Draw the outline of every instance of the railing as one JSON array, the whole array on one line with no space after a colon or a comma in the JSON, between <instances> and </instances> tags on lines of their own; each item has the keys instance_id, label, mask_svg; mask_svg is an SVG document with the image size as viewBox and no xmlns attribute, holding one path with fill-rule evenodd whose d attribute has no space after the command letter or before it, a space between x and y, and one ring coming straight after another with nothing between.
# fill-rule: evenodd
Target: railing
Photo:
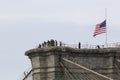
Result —
<instances>
[{"instance_id":1,"label":"railing","mask_svg":"<svg viewBox=\"0 0 120 80\"><path fill-rule=\"evenodd\" d=\"M28 69L24 71L24 72L20 78L19 80L33 80L32 75L32 70L33 69L29 68Z\"/></svg>"},{"instance_id":2,"label":"railing","mask_svg":"<svg viewBox=\"0 0 120 80\"><path fill-rule=\"evenodd\" d=\"M96 45L84 44L79 44L81 45L77 44L68 44L58 41L56 45L56 43L53 44L53 46L59 46L68 47L75 48L79 48L79 47L83 49L97 49L98 47L99 46L101 48L120 48L120 42L113 43L109 43L104 45ZM40 47L38 46L35 47L37 48L50 47L52 45L44 44L45 45Z\"/></svg>"},{"instance_id":3,"label":"railing","mask_svg":"<svg viewBox=\"0 0 120 80\"><path fill-rule=\"evenodd\" d=\"M96 49L97 48L96 45L83 44L82 44L80 48L85 49ZM63 46L67 47L78 48L79 48L78 45L79 44L64 44Z\"/></svg>"},{"instance_id":4,"label":"railing","mask_svg":"<svg viewBox=\"0 0 120 80\"><path fill-rule=\"evenodd\" d=\"M116 42L118 43L109 43L106 45L100 45L99 44L100 48L120 48L120 42ZM86 44L81 44L81 48L84 49L97 49L98 47L97 46L99 45L94 45ZM79 44L64 44L63 46L67 47L78 48L79 48L78 45Z\"/></svg>"},{"instance_id":5,"label":"railing","mask_svg":"<svg viewBox=\"0 0 120 80\"><path fill-rule=\"evenodd\" d=\"M115 42L117 43L112 43L108 44L108 47L113 47L120 48L120 42Z\"/></svg>"}]
</instances>

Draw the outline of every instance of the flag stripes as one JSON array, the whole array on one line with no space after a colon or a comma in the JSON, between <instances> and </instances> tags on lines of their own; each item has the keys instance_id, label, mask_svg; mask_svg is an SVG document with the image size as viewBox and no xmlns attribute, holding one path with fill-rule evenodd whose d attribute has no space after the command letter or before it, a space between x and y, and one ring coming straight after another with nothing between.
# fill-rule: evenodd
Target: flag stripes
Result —
<instances>
[{"instance_id":1,"label":"flag stripes","mask_svg":"<svg viewBox=\"0 0 120 80\"><path fill-rule=\"evenodd\" d=\"M101 23L96 25L95 30L93 36L95 37L97 35L104 33L106 33L106 20Z\"/></svg>"}]
</instances>

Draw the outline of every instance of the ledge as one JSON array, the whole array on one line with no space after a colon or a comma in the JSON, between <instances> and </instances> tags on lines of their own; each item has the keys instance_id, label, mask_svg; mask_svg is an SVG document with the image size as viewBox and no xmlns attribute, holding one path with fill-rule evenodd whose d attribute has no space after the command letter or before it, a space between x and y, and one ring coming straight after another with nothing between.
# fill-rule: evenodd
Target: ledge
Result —
<instances>
[{"instance_id":1,"label":"ledge","mask_svg":"<svg viewBox=\"0 0 120 80\"><path fill-rule=\"evenodd\" d=\"M120 53L120 49L111 48L99 49L82 49L67 47L53 46L54 47L50 47L38 48L32 49L25 52L25 55L28 56L31 54L37 53L41 53L52 52L65 52L78 53L85 53L83 54L88 53L86 54L91 53L95 53L99 54L104 53Z\"/></svg>"}]
</instances>

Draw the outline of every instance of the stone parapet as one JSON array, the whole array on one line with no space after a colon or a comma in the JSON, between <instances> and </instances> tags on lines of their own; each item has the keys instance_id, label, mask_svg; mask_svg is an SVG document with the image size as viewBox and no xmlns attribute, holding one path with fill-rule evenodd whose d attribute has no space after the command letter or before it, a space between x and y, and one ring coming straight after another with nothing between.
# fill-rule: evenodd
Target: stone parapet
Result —
<instances>
[{"instance_id":1,"label":"stone parapet","mask_svg":"<svg viewBox=\"0 0 120 80\"><path fill-rule=\"evenodd\" d=\"M53 46L49 47L37 48L26 51L25 54L27 57L28 55L30 59L32 64L33 76L33 80L65 80L65 76L64 71L60 64L62 57L63 57L74 62L92 70L93 70L113 79L118 80L116 76L117 74L117 68L115 68L115 60L119 58L120 58L120 49L113 48L95 49L80 49L68 47L58 46ZM74 73L85 73L83 72L87 73L87 72L80 70L76 69L76 66L74 66L66 62L63 62L65 66L72 70L73 70ZM89 74L91 74L90 72Z\"/></svg>"}]
</instances>

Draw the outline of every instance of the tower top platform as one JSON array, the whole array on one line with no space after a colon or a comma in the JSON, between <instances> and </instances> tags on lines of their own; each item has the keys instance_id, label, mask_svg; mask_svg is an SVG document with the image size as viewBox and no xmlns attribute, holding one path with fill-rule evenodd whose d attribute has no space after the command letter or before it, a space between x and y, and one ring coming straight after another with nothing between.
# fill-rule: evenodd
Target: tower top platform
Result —
<instances>
[{"instance_id":1,"label":"tower top platform","mask_svg":"<svg viewBox=\"0 0 120 80\"><path fill-rule=\"evenodd\" d=\"M96 53L97 54L110 53L120 53L120 48L108 48L94 49L81 49L68 47L60 46L51 46L51 47L37 48L31 49L25 52L25 55L28 56L31 54L37 53L41 53L52 52L64 52L77 53L83 54L87 53L88 54L92 54Z\"/></svg>"}]
</instances>

